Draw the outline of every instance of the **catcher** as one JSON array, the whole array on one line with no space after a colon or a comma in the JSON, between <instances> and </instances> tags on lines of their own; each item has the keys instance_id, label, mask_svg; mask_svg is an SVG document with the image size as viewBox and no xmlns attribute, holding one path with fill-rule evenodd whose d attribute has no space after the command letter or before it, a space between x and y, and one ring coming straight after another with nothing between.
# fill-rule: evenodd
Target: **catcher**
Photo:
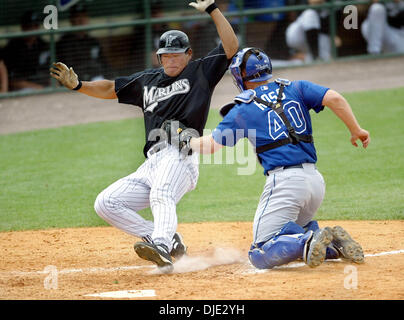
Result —
<instances>
[{"instance_id":1,"label":"catcher","mask_svg":"<svg viewBox=\"0 0 404 320\"><path fill-rule=\"evenodd\" d=\"M253 227L253 242L249 251L249 259L254 266L261 269L268 269L285 264L301 258L311 267L317 267L326 259L343 258L356 263L364 262L363 249L341 226L319 228L318 223L313 219L324 198L325 184L323 177L316 167L317 156L313 141L311 121L309 111L320 112L327 106L341 119L351 133L351 143L357 147L356 140L360 140L365 149L370 141L369 132L360 127L347 101L337 91L306 81L290 81L280 78L271 83L272 73L272 65L269 57L261 49L245 48L237 53L229 67L235 82L241 93L235 98L234 102L223 107L220 112L224 118L211 135L195 138L184 130L180 135L180 147L184 151L192 150L202 153L213 153L225 146L234 146L241 136L239 132L244 132L244 137L248 138L255 148L258 159L264 170L266 181L255 215ZM251 131L256 133L251 137Z\"/></svg>"}]
</instances>

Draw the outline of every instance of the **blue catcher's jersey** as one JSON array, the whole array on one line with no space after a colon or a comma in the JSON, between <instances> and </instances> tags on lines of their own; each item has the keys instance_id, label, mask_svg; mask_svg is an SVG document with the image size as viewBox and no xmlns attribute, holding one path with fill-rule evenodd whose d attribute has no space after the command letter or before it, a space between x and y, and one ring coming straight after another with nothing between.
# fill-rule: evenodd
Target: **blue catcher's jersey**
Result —
<instances>
[{"instance_id":1,"label":"blue catcher's jersey","mask_svg":"<svg viewBox=\"0 0 404 320\"><path fill-rule=\"evenodd\" d=\"M242 92L234 101L238 102L243 101L242 103L237 103L228 113L212 133L213 138L216 142L225 146L234 146L240 138L248 138L255 148L288 137L288 131L280 116L271 108L252 100L255 91L257 97L270 102L276 102L279 90L279 84L272 82L254 89ZM282 99L284 112L290 123L295 129L298 135L312 135L312 125L309 110L313 109L317 113L323 110L322 100L328 88L306 81L294 81L289 85L284 87ZM313 143L300 142L296 145L287 144L259 154L264 173L279 166L288 166L303 163L313 163L317 161L316 151Z\"/></svg>"}]
</instances>

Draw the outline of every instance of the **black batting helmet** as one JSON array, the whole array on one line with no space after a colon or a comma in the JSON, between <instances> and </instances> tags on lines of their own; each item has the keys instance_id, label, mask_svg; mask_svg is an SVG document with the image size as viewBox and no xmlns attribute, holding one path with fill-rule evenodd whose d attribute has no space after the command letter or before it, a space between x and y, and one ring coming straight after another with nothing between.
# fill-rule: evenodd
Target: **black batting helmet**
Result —
<instances>
[{"instance_id":1,"label":"black batting helmet","mask_svg":"<svg viewBox=\"0 0 404 320\"><path fill-rule=\"evenodd\" d=\"M188 36L184 32L177 30L170 30L161 35L159 42L159 48L156 53L159 55L165 53L183 53L187 51L190 47Z\"/></svg>"}]
</instances>

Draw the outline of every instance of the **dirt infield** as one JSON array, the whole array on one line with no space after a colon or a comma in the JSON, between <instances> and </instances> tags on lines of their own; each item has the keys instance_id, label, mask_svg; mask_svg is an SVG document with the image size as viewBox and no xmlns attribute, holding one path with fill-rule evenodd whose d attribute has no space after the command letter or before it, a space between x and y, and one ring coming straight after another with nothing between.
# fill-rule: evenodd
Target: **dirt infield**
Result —
<instances>
[{"instance_id":1,"label":"dirt infield","mask_svg":"<svg viewBox=\"0 0 404 320\"><path fill-rule=\"evenodd\" d=\"M246 254L251 240L251 222L180 224L179 229L189 246L189 256L175 262L174 274L159 274L152 264L137 257L133 250L134 238L112 227L65 229L0 233L0 299L104 299L85 296L89 294L127 290L154 290L156 296L136 299L226 300L301 299L404 299L404 283L403 279L404 249L402 234L404 221L320 221L320 227L340 225L347 229L355 239L361 243L365 252L365 264L355 265L341 261L327 261L317 268L311 269L302 262L296 262L277 269L258 271L249 264Z\"/></svg>"},{"instance_id":2,"label":"dirt infield","mask_svg":"<svg viewBox=\"0 0 404 320\"><path fill-rule=\"evenodd\" d=\"M341 261L328 261L316 269L311 269L299 261L280 268L263 272L255 270L248 262L247 253L252 237L251 222L179 224L179 228L189 247L189 256L177 262L173 274L159 274L156 268L146 261L139 259L133 251L134 238L112 227L44 230L0 233L0 299L101 299L85 295L122 290L154 290L155 296L135 299L183 299L187 300L244 299L250 300L277 299L404 299L403 265L404 261L404 221L321 221L320 226L341 224L364 248L366 260L363 265L354 265ZM77 93L62 93L49 95L0 100L0 134L100 121L107 121L142 116L137 108L118 104L114 101L104 101L83 96ZM310 80L343 92L399 87L404 85L404 57L390 59L347 62L275 71L275 77ZM219 107L231 100L237 92L228 75L218 86L212 100L212 107Z\"/></svg>"}]
</instances>

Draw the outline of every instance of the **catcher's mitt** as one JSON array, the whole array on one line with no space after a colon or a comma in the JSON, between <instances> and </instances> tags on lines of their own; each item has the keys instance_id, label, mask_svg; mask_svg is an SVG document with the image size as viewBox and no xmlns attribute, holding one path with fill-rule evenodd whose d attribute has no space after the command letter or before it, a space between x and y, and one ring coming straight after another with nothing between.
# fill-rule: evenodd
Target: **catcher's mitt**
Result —
<instances>
[{"instance_id":1,"label":"catcher's mitt","mask_svg":"<svg viewBox=\"0 0 404 320\"><path fill-rule=\"evenodd\" d=\"M171 119L169 120L165 120L162 125L161 128L165 131L168 143L178 148L180 152L186 154L190 154L191 149L189 143L189 142L192 137L197 137L199 136L198 132L194 129L188 128L178 120Z\"/></svg>"}]
</instances>

